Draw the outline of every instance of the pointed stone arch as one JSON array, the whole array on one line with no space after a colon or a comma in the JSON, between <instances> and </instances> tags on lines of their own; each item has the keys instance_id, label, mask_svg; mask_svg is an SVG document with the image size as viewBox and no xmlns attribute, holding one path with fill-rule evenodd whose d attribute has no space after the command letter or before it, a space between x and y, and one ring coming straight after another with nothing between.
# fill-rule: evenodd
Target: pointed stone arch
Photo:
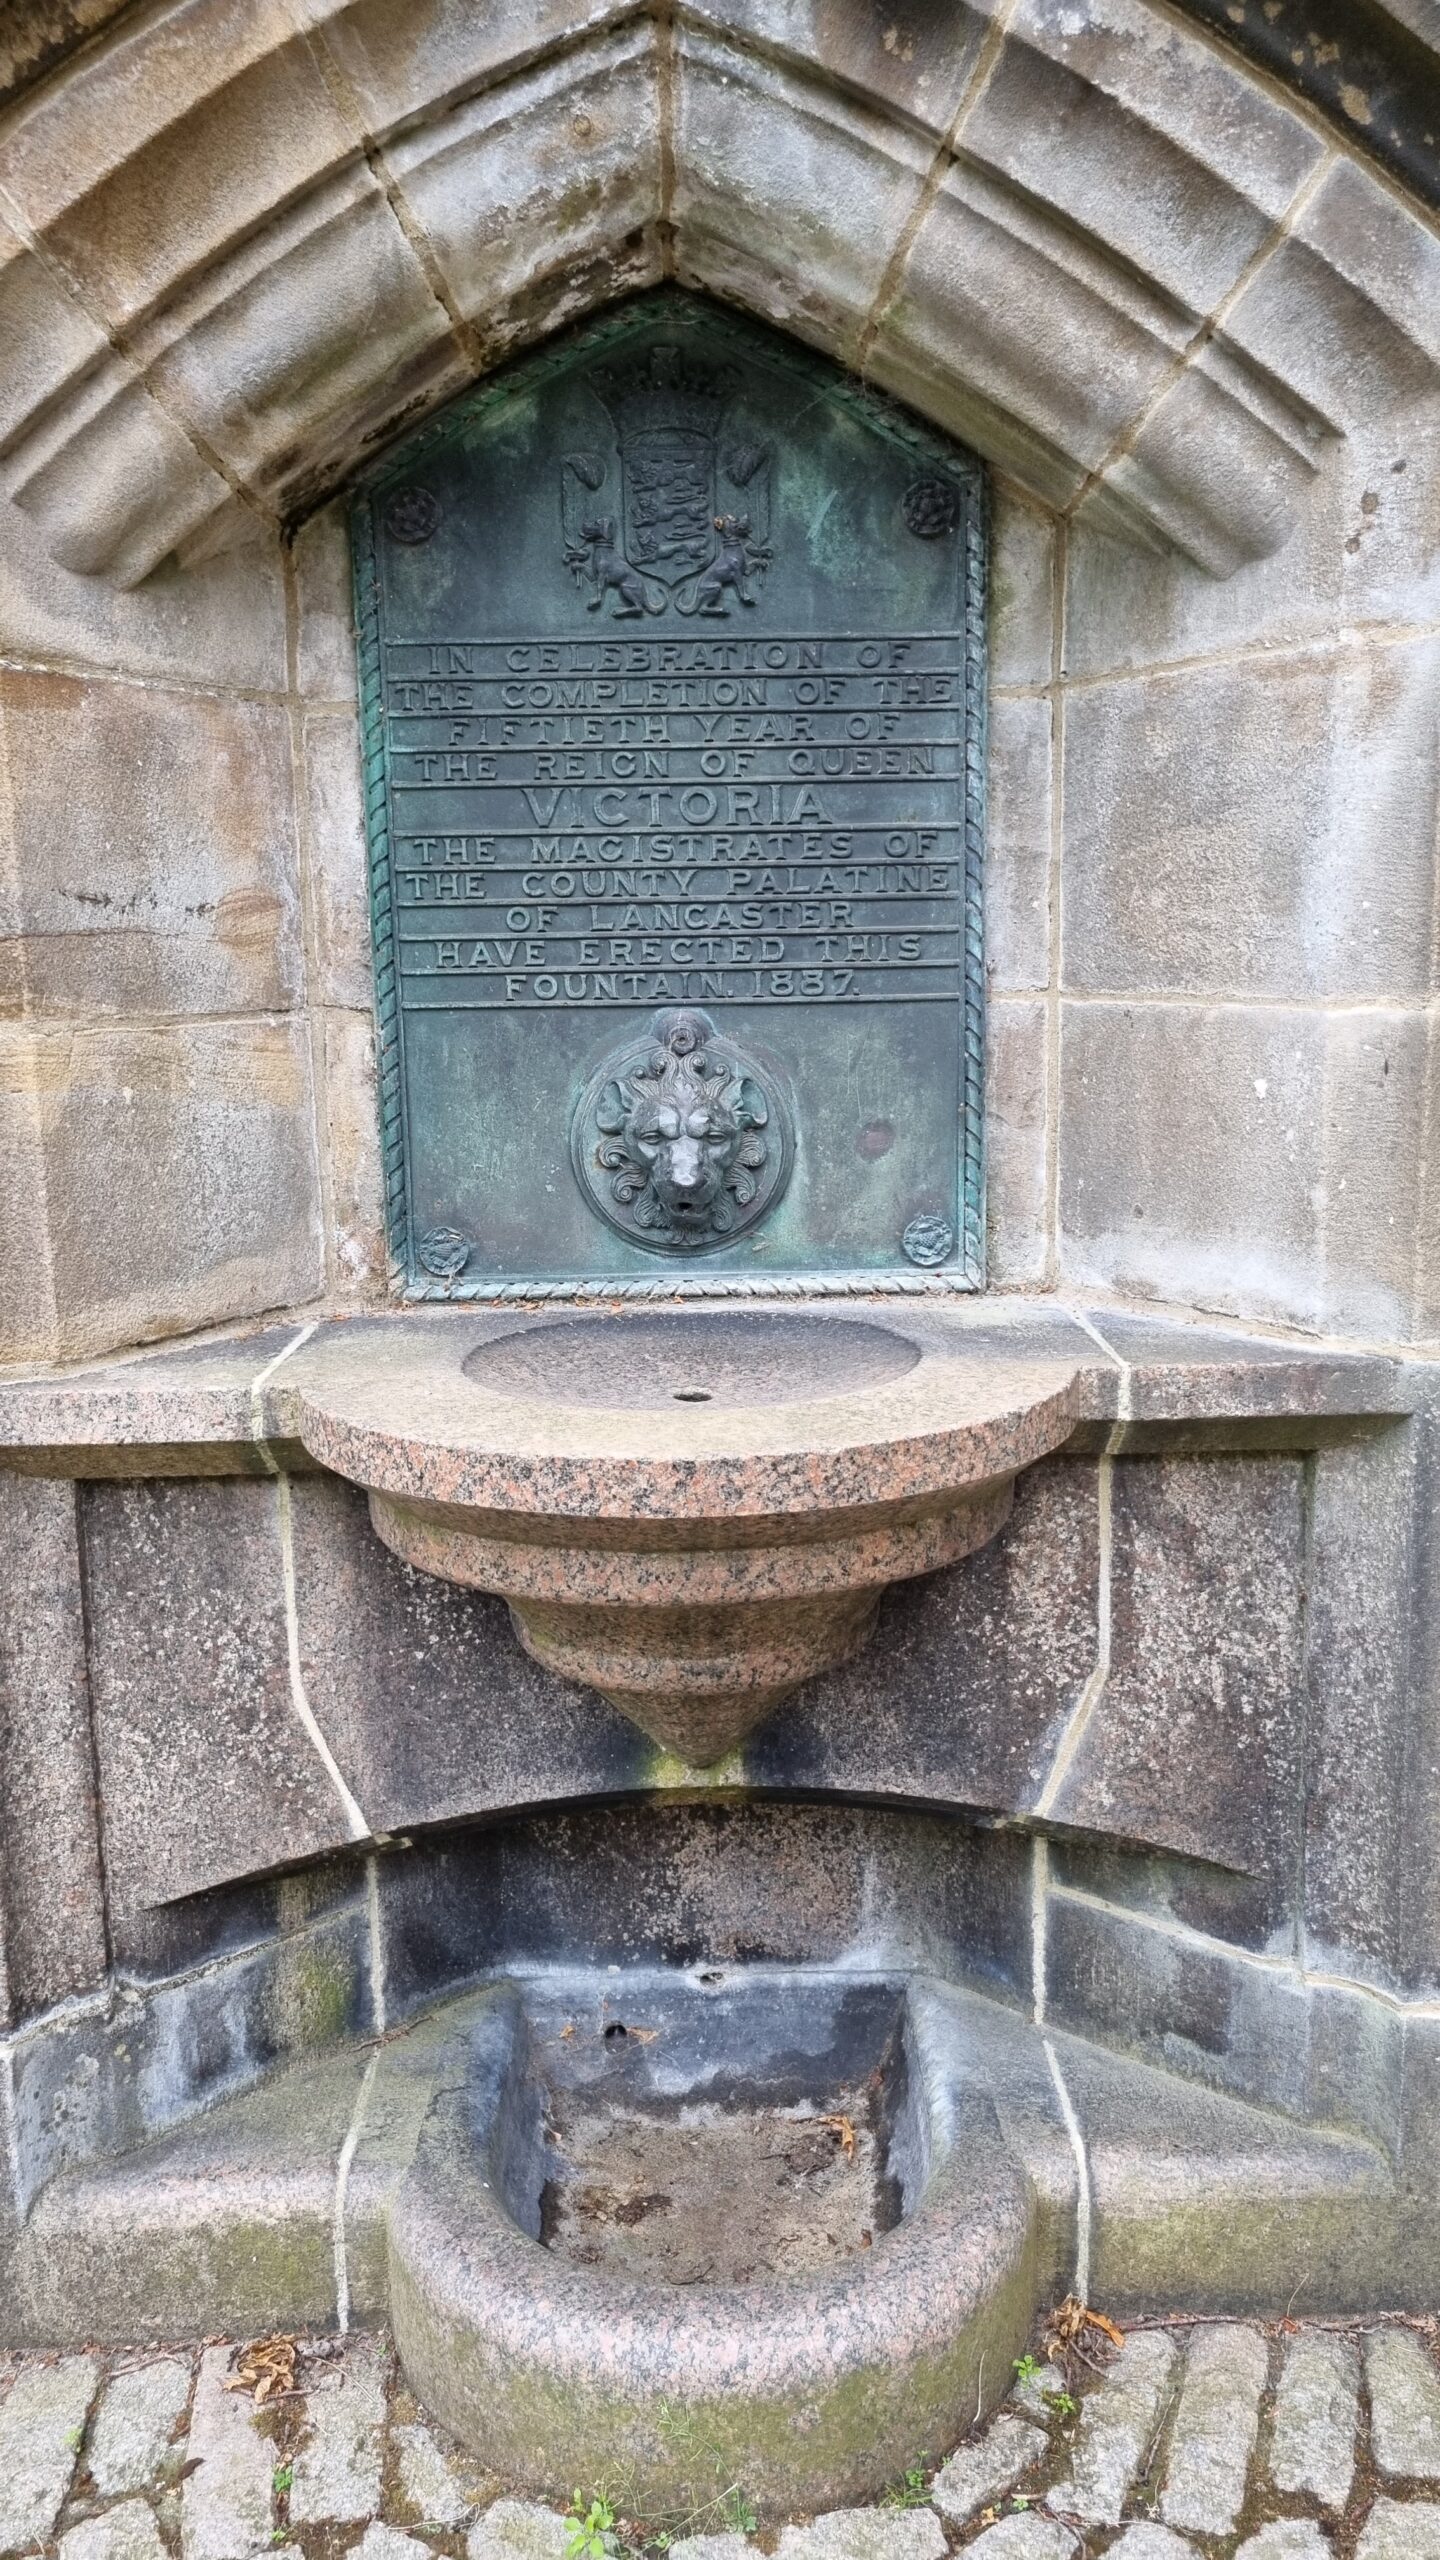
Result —
<instances>
[{"instance_id":1,"label":"pointed stone arch","mask_svg":"<svg viewBox=\"0 0 1440 2560\"><path fill-rule=\"evenodd\" d=\"M1155 0L1078 10L1044 0L896 12L713 0L652 14L619 4L459 10L439 0L170 0L123 15L16 104L2 132L9 230L0 241L0 327L11 348L0 425L0 476L61 564L123 584L141 580L166 554L221 546L249 514L287 522L317 504L400 427L548 330L666 274L751 308L896 392L1062 512L1086 500L1127 539L1180 552L1217 576L1284 543L1351 397L1412 401L1434 389L1437 243L1388 186L1334 152L1316 116ZM1338 331L1359 354L1341 391L1322 353Z\"/></svg>"}]
</instances>

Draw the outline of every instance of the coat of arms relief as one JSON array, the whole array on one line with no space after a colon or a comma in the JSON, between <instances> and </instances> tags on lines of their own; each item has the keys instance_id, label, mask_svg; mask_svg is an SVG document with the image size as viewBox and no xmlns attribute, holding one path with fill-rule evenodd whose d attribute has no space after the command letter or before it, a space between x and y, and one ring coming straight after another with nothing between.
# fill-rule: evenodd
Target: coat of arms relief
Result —
<instances>
[{"instance_id":1,"label":"coat of arms relief","mask_svg":"<svg viewBox=\"0 0 1440 2560\"><path fill-rule=\"evenodd\" d=\"M588 594L588 609L619 619L667 613L726 618L734 605L753 607L769 559L769 451L733 418L737 380L731 369L703 366L674 346L656 345L629 361L598 367L589 382L615 433L611 451L597 445L565 454L560 472L565 561Z\"/></svg>"}]
</instances>

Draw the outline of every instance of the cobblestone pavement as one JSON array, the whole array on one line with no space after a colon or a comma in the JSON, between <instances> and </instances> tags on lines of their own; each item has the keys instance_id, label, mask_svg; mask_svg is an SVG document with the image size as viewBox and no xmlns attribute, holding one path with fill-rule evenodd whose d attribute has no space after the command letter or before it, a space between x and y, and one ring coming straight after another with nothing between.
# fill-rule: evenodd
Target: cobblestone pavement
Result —
<instances>
[{"instance_id":1,"label":"cobblestone pavement","mask_svg":"<svg viewBox=\"0 0 1440 2560\"><path fill-rule=\"evenodd\" d=\"M1137 2327L1103 2373L1084 2371L1072 2395L1053 2366L1022 2362L1009 2405L942 2463L915 2472L882 2503L748 2535L743 2486L703 2514L663 2519L678 2560L942 2560L956 2550L996 2560L1298 2560L1440 2560L1440 2374L1427 2330L1402 2324L1348 2328L1210 2323ZM330 2560L567 2560L576 2537L561 2513L514 2497L432 2428L399 2381L383 2337L301 2340L292 2388L262 2406L235 2388L230 2346L0 2358L0 2556L59 2551L64 2560L251 2560L276 2547ZM639 2548L645 2532L619 2518L620 2540Z\"/></svg>"}]
</instances>

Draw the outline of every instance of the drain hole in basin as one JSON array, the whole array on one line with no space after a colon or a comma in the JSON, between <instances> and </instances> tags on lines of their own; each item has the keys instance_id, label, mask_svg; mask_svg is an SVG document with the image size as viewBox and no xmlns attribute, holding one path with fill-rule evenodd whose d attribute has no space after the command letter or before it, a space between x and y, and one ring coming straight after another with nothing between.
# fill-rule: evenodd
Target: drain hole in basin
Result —
<instances>
[{"instance_id":1,"label":"drain hole in basin","mask_svg":"<svg viewBox=\"0 0 1440 2560\"><path fill-rule=\"evenodd\" d=\"M672 1392L672 1400L687 1403L696 1404L707 1403L713 1400L711 1391L702 1389L677 1389Z\"/></svg>"}]
</instances>

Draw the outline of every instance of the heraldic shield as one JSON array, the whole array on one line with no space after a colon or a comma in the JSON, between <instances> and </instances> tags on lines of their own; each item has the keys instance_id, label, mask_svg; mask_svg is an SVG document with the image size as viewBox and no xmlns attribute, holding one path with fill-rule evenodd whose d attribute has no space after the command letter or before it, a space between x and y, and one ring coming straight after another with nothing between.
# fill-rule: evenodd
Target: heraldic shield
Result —
<instances>
[{"instance_id":1,"label":"heraldic shield","mask_svg":"<svg viewBox=\"0 0 1440 2560\"><path fill-rule=\"evenodd\" d=\"M770 558L769 455L762 441L747 435L735 411L736 376L727 368L707 366L676 346L658 344L630 360L596 368L590 379L600 428L594 446L566 453L560 469L564 558L587 595L589 610L618 619L678 613L716 618L753 604Z\"/></svg>"}]
</instances>

